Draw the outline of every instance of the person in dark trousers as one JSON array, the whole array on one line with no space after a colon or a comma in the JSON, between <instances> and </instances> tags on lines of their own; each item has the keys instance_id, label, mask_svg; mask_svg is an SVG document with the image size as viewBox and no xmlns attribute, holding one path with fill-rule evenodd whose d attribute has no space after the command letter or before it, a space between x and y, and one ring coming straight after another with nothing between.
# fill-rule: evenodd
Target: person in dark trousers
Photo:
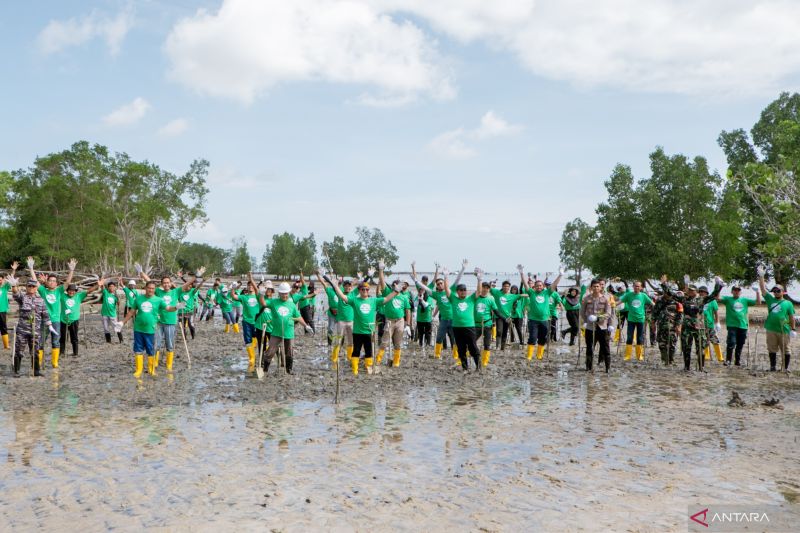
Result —
<instances>
[{"instance_id":1,"label":"person in dark trousers","mask_svg":"<svg viewBox=\"0 0 800 533\"><path fill-rule=\"evenodd\" d=\"M594 278L590 285L590 293L582 300L580 315L580 320L585 326L586 354L586 370L590 372L593 368L593 360L595 345L599 347L598 363L605 364L606 374L610 368L610 355L609 340L616 328L616 316L610 302L610 297L604 293L600 280Z\"/></svg>"}]
</instances>

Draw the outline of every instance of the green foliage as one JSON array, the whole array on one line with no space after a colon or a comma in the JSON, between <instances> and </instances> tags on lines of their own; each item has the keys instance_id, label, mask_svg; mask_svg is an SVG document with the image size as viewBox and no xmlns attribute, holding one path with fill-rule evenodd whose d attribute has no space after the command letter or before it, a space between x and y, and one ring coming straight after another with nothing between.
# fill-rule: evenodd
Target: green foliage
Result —
<instances>
[{"instance_id":1,"label":"green foliage","mask_svg":"<svg viewBox=\"0 0 800 533\"><path fill-rule=\"evenodd\" d=\"M247 274L247 273L252 271L253 266L251 260L248 250L246 239L242 236L233 239L233 246L229 253L230 261L230 270L232 274L237 275Z\"/></svg>"},{"instance_id":2,"label":"green foliage","mask_svg":"<svg viewBox=\"0 0 800 533\"><path fill-rule=\"evenodd\" d=\"M635 183L630 167L618 164L607 183L608 201L598 206L597 237L589 255L589 267L595 274L633 279L657 278L665 272L675 278L688 274L693 277L709 276L712 264L717 270L713 273L729 276L735 272L730 266L733 254L741 251L740 240L741 229L738 219L738 207L735 196L724 193L720 176L710 171L705 158L697 157L691 160L682 155L668 156L660 146L650 155L651 177Z\"/></svg>"},{"instance_id":3,"label":"green foliage","mask_svg":"<svg viewBox=\"0 0 800 533\"><path fill-rule=\"evenodd\" d=\"M344 237L340 236L335 236L331 242L323 242L322 246L323 258L323 264L330 270L338 274L351 274L357 271L353 266L348 249L345 243Z\"/></svg>"},{"instance_id":4,"label":"green foliage","mask_svg":"<svg viewBox=\"0 0 800 533\"><path fill-rule=\"evenodd\" d=\"M220 273L226 270L225 266L228 259L228 252L224 249L203 243L183 243L176 255L176 262L177 266L180 270L192 272L201 266L206 266L209 275L213 273Z\"/></svg>"},{"instance_id":5,"label":"green foliage","mask_svg":"<svg viewBox=\"0 0 800 533\"><path fill-rule=\"evenodd\" d=\"M134 261L165 271L174 267L177 252L189 225L206 222L204 204L208 190L205 185L209 162L202 160L194 161L185 174L177 175L162 170L153 163L132 161L125 153L111 154L105 146L79 141L68 150L38 158L31 168L13 171L10 187L6 176L0 176L0 209L3 213L2 222L10 229L11 241L5 250L13 250L16 257L32 255L51 269L62 268L70 257L75 256L81 264L108 272L122 268L128 274Z\"/></svg>"},{"instance_id":6,"label":"green foliage","mask_svg":"<svg viewBox=\"0 0 800 533\"><path fill-rule=\"evenodd\" d=\"M302 271L308 273L313 272L317 267L315 238L313 232L307 237L301 239L290 233L286 232L273 235L272 245L268 245L262 257L262 263L267 272L282 276L288 276Z\"/></svg>"},{"instance_id":7,"label":"green foliage","mask_svg":"<svg viewBox=\"0 0 800 533\"><path fill-rule=\"evenodd\" d=\"M764 263L771 268L776 279L783 284L800 277L800 245L796 236L800 227L800 206L798 200L800 173L800 93L783 93L762 111L760 118L750 131L752 142L743 129L720 133L718 141L726 155L729 166L729 187L731 196L738 196L744 239L743 252L736 262L740 270L750 279L757 263Z\"/></svg>"},{"instance_id":8,"label":"green foliage","mask_svg":"<svg viewBox=\"0 0 800 533\"><path fill-rule=\"evenodd\" d=\"M560 244L560 259L567 269L574 270L574 278L577 284L581 285L583 270L585 270L590 259L590 255L595 235L594 229L580 218L576 218L566 224L565 228L562 233Z\"/></svg>"},{"instance_id":9,"label":"green foliage","mask_svg":"<svg viewBox=\"0 0 800 533\"><path fill-rule=\"evenodd\" d=\"M360 271L365 272L371 267L376 267L379 260L384 260L386 268L389 269L396 264L399 258L396 246L384 236L383 232L379 228L356 227L356 241L351 241L348 245L348 251L351 257L352 268L356 271L350 274Z\"/></svg>"}]
</instances>

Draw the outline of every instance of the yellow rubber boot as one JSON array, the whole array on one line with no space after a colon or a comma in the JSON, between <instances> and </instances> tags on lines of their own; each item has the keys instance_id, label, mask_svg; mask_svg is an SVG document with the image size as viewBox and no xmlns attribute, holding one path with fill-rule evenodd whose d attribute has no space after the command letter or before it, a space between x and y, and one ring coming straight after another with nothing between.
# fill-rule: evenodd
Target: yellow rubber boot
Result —
<instances>
[{"instance_id":1,"label":"yellow rubber boot","mask_svg":"<svg viewBox=\"0 0 800 533\"><path fill-rule=\"evenodd\" d=\"M529 361L532 360L534 351L534 345L528 345L527 348L527 352L526 357Z\"/></svg>"},{"instance_id":2,"label":"yellow rubber boot","mask_svg":"<svg viewBox=\"0 0 800 533\"><path fill-rule=\"evenodd\" d=\"M365 361L365 366L369 375L373 374L373 362L372 358L365 358L364 363ZM359 361L356 358L355 361ZM353 360L351 357L351 361Z\"/></svg>"},{"instance_id":3,"label":"yellow rubber boot","mask_svg":"<svg viewBox=\"0 0 800 533\"><path fill-rule=\"evenodd\" d=\"M626 345L624 355L624 360L628 362L631 358L633 347L632 345Z\"/></svg>"},{"instance_id":4,"label":"yellow rubber boot","mask_svg":"<svg viewBox=\"0 0 800 533\"><path fill-rule=\"evenodd\" d=\"M38 358L39 366L41 369L43 366L43 357L44 353L43 350L39 349L37 354Z\"/></svg>"},{"instance_id":5,"label":"yellow rubber boot","mask_svg":"<svg viewBox=\"0 0 800 533\"><path fill-rule=\"evenodd\" d=\"M400 367L401 350L396 348L393 352L392 366L395 367Z\"/></svg>"},{"instance_id":6,"label":"yellow rubber boot","mask_svg":"<svg viewBox=\"0 0 800 533\"><path fill-rule=\"evenodd\" d=\"M351 358L350 363L351 361L351 366L353 375L358 375L359 369L359 359L357 358Z\"/></svg>"},{"instance_id":7,"label":"yellow rubber boot","mask_svg":"<svg viewBox=\"0 0 800 533\"><path fill-rule=\"evenodd\" d=\"M347 346L346 349L346 356L348 360L352 358L353 350L354 352L354 347L352 346Z\"/></svg>"},{"instance_id":8,"label":"yellow rubber boot","mask_svg":"<svg viewBox=\"0 0 800 533\"><path fill-rule=\"evenodd\" d=\"M5 349L9 349L9 338L8 334L4 334L3 336L2 334L2 339L3 345Z\"/></svg>"},{"instance_id":9,"label":"yellow rubber boot","mask_svg":"<svg viewBox=\"0 0 800 533\"><path fill-rule=\"evenodd\" d=\"M253 337L251 341L251 345L255 348L257 347L257 338Z\"/></svg>"},{"instance_id":10,"label":"yellow rubber boot","mask_svg":"<svg viewBox=\"0 0 800 533\"><path fill-rule=\"evenodd\" d=\"M720 344L714 344L714 349L718 362L723 362L724 359L722 351L721 346Z\"/></svg>"},{"instance_id":11,"label":"yellow rubber boot","mask_svg":"<svg viewBox=\"0 0 800 533\"><path fill-rule=\"evenodd\" d=\"M340 347L341 346L337 345L335 347L334 345L331 355L331 362L335 364L336 363L338 362Z\"/></svg>"},{"instance_id":12,"label":"yellow rubber boot","mask_svg":"<svg viewBox=\"0 0 800 533\"><path fill-rule=\"evenodd\" d=\"M441 343L436 343L435 346L434 353L434 357L438 359L439 358L441 358L441 354L443 349L443 344Z\"/></svg>"},{"instance_id":13,"label":"yellow rubber boot","mask_svg":"<svg viewBox=\"0 0 800 533\"><path fill-rule=\"evenodd\" d=\"M537 359L541 360L543 357L545 351L545 347L544 345L540 345L538 346L537 355Z\"/></svg>"},{"instance_id":14,"label":"yellow rubber boot","mask_svg":"<svg viewBox=\"0 0 800 533\"><path fill-rule=\"evenodd\" d=\"M166 361L166 369L171 372L173 368L174 356L174 352L167 352Z\"/></svg>"},{"instance_id":15,"label":"yellow rubber boot","mask_svg":"<svg viewBox=\"0 0 800 533\"><path fill-rule=\"evenodd\" d=\"M144 356L141 354L135 354L135 370L134 377L139 378L141 377L143 370L143 364Z\"/></svg>"},{"instance_id":16,"label":"yellow rubber boot","mask_svg":"<svg viewBox=\"0 0 800 533\"><path fill-rule=\"evenodd\" d=\"M149 374L154 376L156 375L155 356L148 356L148 372Z\"/></svg>"},{"instance_id":17,"label":"yellow rubber boot","mask_svg":"<svg viewBox=\"0 0 800 533\"><path fill-rule=\"evenodd\" d=\"M60 353L60 348L53 348L51 354L51 360L53 368L58 368L58 365Z\"/></svg>"},{"instance_id":18,"label":"yellow rubber boot","mask_svg":"<svg viewBox=\"0 0 800 533\"><path fill-rule=\"evenodd\" d=\"M239 333L240 331L239 325L238 323L234 323L233 326L233 330L235 333Z\"/></svg>"},{"instance_id":19,"label":"yellow rubber boot","mask_svg":"<svg viewBox=\"0 0 800 533\"><path fill-rule=\"evenodd\" d=\"M496 325L493 325L492 328L492 339L493 341L496 340L497 334L497 329Z\"/></svg>"},{"instance_id":20,"label":"yellow rubber boot","mask_svg":"<svg viewBox=\"0 0 800 533\"><path fill-rule=\"evenodd\" d=\"M154 359L153 368L154 372L158 367L160 363L160 350L157 350Z\"/></svg>"},{"instance_id":21,"label":"yellow rubber boot","mask_svg":"<svg viewBox=\"0 0 800 533\"><path fill-rule=\"evenodd\" d=\"M616 329L615 332L613 340L613 342L618 342L620 338L620 329Z\"/></svg>"},{"instance_id":22,"label":"yellow rubber boot","mask_svg":"<svg viewBox=\"0 0 800 533\"><path fill-rule=\"evenodd\" d=\"M228 333L230 330L230 326L229 324L225 324L224 329L224 333Z\"/></svg>"},{"instance_id":23,"label":"yellow rubber boot","mask_svg":"<svg viewBox=\"0 0 800 533\"><path fill-rule=\"evenodd\" d=\"M376 364L379 365L380 365L383 359L383 357L385 353L385 349L382 348L378 350L378 352L376 360Z\"/></svg>"},{"instance_id":24,"label":"yellow rubber boot","mask_svg":"<svg viewBox=\"0 0 800 533\"><path fill-rule=\"evenodd\" d=\"M458 350L456 346L454 346L452 351L453 359L457 361L460 361L460 356L459 358Z\"/></svg>"},{"instance_id":25,"label":"yellow rubber boot","mask_svg":"<svg viewBox=\"0 0 800 533\"><path fill-rule=\"evenodd\" d=\"M490 351L485 349L482 353L482 355L481 362L483 367L487 367L489 363L490 357Z\"/></svg>"},{"instance_id":26,"label":"yellow rubber boot","mask_svg":"<svg viewBox=\"0 0 800 533\"><path fill-rule=\"evenodd\" d=\"M704 349L704 360L708 361L711 357L710 356L710 349L707 345Z\"/></svg>"},{"instance_id":27,"label":"yellow rubber boot","mask_svg":"<svg viewBox=\"0 0 800 533\"><path fill-rule=\"evenodd\" d=\"M644 359L644 346L642 345L636 345L636 356L638 361L643 361Z\"/></svg>"}]
</instances>

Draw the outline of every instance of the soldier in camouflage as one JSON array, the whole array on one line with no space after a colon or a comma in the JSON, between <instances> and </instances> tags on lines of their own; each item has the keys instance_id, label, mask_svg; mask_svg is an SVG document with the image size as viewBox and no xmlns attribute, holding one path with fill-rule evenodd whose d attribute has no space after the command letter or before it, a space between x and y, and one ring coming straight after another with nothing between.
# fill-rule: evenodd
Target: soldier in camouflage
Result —
<instances>
[{"instance_id":1,"label":"soldier in camouflage","mask_svg":"<svg viewBox=\"0 0 800 533\"><path fill-rule=\"evenodd\" d=\"M42 329L51 327L50 317L45 305L44 299L38 294L37 289L38 284L34 278L27 282L24 291L21 289L14 293L13 298L19 304L18 320L15 332L15 356L13 361L15 374L19 376L22 358L25 350L30 351L35 376L42 376L41 367L41 361L38 354L41 347Z\"/></svg>"},{"instance_id":2,"label":"soldier in camouflage","mask_svg":"<svg viewBox=\"0 0 800 533\"><path fill-rule=\"evenodd\" d=\"M684 280L685 293L677 292L673 293L673 297L683 305L683 317L681 327L681 349L683 354L685 371L690 371L692 347L694 346L696 350L699 371L704 372L704 351L707 344L705 318L703 310L705 305L716 299L722 287L722 280L716 276L714 290L710 295L700 296L697 286L689 284L689 278L685 275ZM662 277L662 289L666 293L671 290L666 283L666 277Z\"/></svg>"},{"instance_id":3,"label":"soldier in camouflage","mask_svg":"<svg viewBox=\"0 0 800 533\"><path fill-rule=\"evenodd\" d=\"M671 293L662 291L662 295L658 298L653 309L653 320L655 324L657 341L662 361L665 366L673 364L683 317L683 309L682 304L673 298Z\"/></svg>"}]
</instances>

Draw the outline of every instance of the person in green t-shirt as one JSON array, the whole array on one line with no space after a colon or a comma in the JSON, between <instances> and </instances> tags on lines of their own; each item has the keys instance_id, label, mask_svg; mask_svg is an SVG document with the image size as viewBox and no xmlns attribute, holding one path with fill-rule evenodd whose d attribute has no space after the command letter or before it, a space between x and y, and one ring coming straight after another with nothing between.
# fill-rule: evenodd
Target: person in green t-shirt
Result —
<instances>
[{"instance_id":1,"label":"person in green t-shirt","mask_svg":"<svg viewBox=\"0 0 800 533\"><path fill-rule=\"evenodd\" d=\"M9 307L9 292L13 286L11 282L16 283L15 273L19 265L15 260L11 265L11 272L7 279L5 273L0 273L0 335L2 335L2 340L4 349L10 349L7 322L7 314Z\"/></svg>"},{"instance_id":2,"label":"person in green t-shirt","mask_svg":"<svg viewBox=\"0 0 800 533\"><path fill-rule=\"evenodd\" d=\"M481 354L481 366L484 367L488 366L490 360L491 354L492 332L494 331L494 316L498 311L498 307L496 302L490 291L492 288L490 282L482 282L479 286L478 295L475 301L476 342L483 336L483 350ZM504 317L499 320L505 324L506 320Z\"/></svg>"},{"instance_id":3,"label":"person in green t-shirt","mask_svg":"<svg viewBox=\"0 0 800 533\"><path fill-rule=\"evenodd\" d=\"M332 335L336 342L331 351L331 362L334 368L338 368L338 359L341 346L344 346L346 351L346 358L350 361L354 349L353 332L353 327L354 313L352 307L340 300L337 295L332 285L329 281L330 277L323 275L321 271L317 271L317 275L325 290L329 304L335 301L335 307L333 308L335 320L335 326ZM352 282L349 280L343 280L342 285L343 293L349 296L358 292L352 288ZM359 278L361 278L361 273L359 273Z\"/></svg>"},{"instance_id":4,"label":"person in green t-shirt","mask_svg":"<svg viewBox=\"0 0 800 533\"><path fill-rule=\"evenodd\" d=\"M292 342L294 338L294 328L295 322L299 322L307 331L311 330L310 326L306 323L300 314L297 306L290 295L292 289L288 283L282 282L278 288L279 298L267 300L262 296L261 304L272 309L272 332L265 358L264 367L267 372L272 359L277 352L279 345L283 345L286 373L292 374L293 358L293 349Z\"/></svg>"},{"instance_id":5,"label":"person in green t-shirt","mask_svg":"<svg viewBox=\"0 0 800 533\"><path fill-rule=\"evenodd\" d=\"M155 339L156 343L155 366L153 371L158 368L161 349L166 350L166 369L171 372L174 359L174 343L178 319L177 309L184 310L187 304L182 300L182 294L190 291L195 283L201 279L206 267L201 267L182 286L175 286L170 276L162 276L160 287L155 288L155 295L163 300L165 304L165 308L159 312L158 321L158 326ZM135 267L141 278L146 282L151 281L147 274L137 262ZM183 274L180 270L177 274L178 279L183 278Z\"/></svg>"},{"instance_id":6,"label":"person in green t-shirt","mask_svg":"<svg viewBox=\"0 0 800 533\"><path fill-rule=\"evenodd\" d=\"M433 299L427 291L419 291L417 298L417 303L416 326L417 337L420 347L428 346L432 346L432 320L435 303Z\"/></svg>"},{"instance_id":7,"label":"person in green t-shirt","mask_svg":"<svg viewBox=\"0 0 800 533\"><path fill-rule=\"evenodd\" d=\"M244 344L249 358L249 366L251 371L254 369L256 360L256 348L257 344L256 317L260 311L260 304L257 287L252 277L252 272L248 272L248 284L241 294L233 293L233 299L241 304L242 310L242 332Z\"/></svg>"},{"instance_id":8,"label":"person in green t-shirt","mask_svg":"<svg viewBox=\"0 0 800 533\"><path fill-rule=\"evenodd\" d=\"M627 322L626 345L624 359L626 361L630 360L632 355L634 338L636 343L636 354L637 360L644 361L645 327L645 310L647 305L654 305L653 301L643 290L643 285L641 281L634 281L633 288L619 295L618 303L625 305Z\"/></svg>"},{"instance_id":9,"label":"person in green t-shirt","mask_svg":"<svg viewBox=\"0 0 800 533\"><path fill-rule=\"evenodd\" d=\"M757 272L759 277L759 286L764 295L767 307L767 316L764 326L766 333L767 348L770 361L770 371L777 371L777 353L781 352L783 356L782 370L788 371L791 356L790 351L791 339L796 336L796 323L794 315L794 305L784 297L785 293L783 286L776 283L771 290L767 293L764 278L764 269L760 265Z\"/></svg>"},{"instance_id":10,"label":"person in green t-shirt","mask_svg":"<svg viewBox=\"0 0 800 533\"><path fill-rule=\"evenodd\" d=\"M88 295L105 285L105 280L101 278L96 285L91 286L88 290L78 291L77 285L71 284L67 286L65 293L62 297L62 313L60 321L60 352L64 354L66 347L67 335L70 339L73 353L73 357L78 357L78 352L80 309L82 303Z\"/></svg>"},{"instance_id":11,"label":"person in green t-shirt","mask_svg":"<svg viewBox=\"0 0 800 533\"><path fill-rule=\"evenodd\" d=\"M135 370L134 377L139 378L142 374L144 353L148 355L148 373L155 376L155 334L158 324L160 314L164 312L175 312L185 305L181 302L168 306L163 299L155 295L157 284L153 281L147 281L145 285L144 294L137 294L133 304L122 322L121 326L133 319L133 328L134 332L133 349L135 360Z\"/></svg>"},{"instance_id":12,"label":"person in green t-shirt","mask_svg":"<svg viewBox=\"0 0 800 533\"><path fill-rule=\"evenodd\" d=\"M534 287L530 286L524 274L524 268L521 264L517 266L520 275L521 283L524 288L523 292L529 296L528 305L528 338L527 359L531 361L535 350L537 359L542 359L549 336L550 317L551 315L550 304L553 291L545 287L543 281L539 280L534 281ZM562 266L557 277L552 283L552 287L557 287L565 270Z\"/></svg>"},{"instance_id":13,"label":"person in green t-shirt","mask_svg":"<svg viewBox=\"0 0 800 533\"><path fill-rule=\"evenodd\" d=\"M712 345L718 362L723 362L723 357L719 339L717 332L721 327L718 322L718 304L717 299L707 300L703 307L704 323L707 342L704 349L704 358L707 362L711 357L711 349ZM704 300L709 295L708 286L700 286L697 291Z\"/></svg>"},{"instance_id":14,"label":"person in green t-shirt","mask_svg":"<svg viewBox=\"0 0 800 533\"><path fill-rule=\"evenodd\" d=\"M513 331L512 327L514 307L517 302L522 296L527 297L527 295L520 295L519 292L512 292L510 280L502 281L501 289L492 288L491 292L497 306L497 314L502 319L498 321L499 329L499 337L498 341L500 350L505 350L509 332L510 330L513 340Z\"/></svg>"},{"instance_id":15,"label":"person in green t-shirt","mask_svg":"<svg viewBox=\"0 0 800 533\"><path fill-rule=\"evenodd\" d=\"M350 360L353 374L358 375L362 347L364 351L364 363L369 375L373 373L373 367L372 338L376 328L378 302L386 303L399 294L396 290L392 290L387 296L373 297L369 296L370 286L365 280L358 284L357 294L352 293L346 294L342 292L334 278L327 278L339 299L341 305L349 306L353 312L353 354ZM382 261L379 265L382 270Z\"/></svg>"},{"instance_id":16,"label":"person in green t-shirt","mask_svg":"<svg viewBox=\"0 0 800 533\"><path fill-rule=\"evenodd\" d=\"M514 332L516 331L517 341L520 347L525 347L525 340L522 332L527 304L526 300L521 297L517 299L512 308L512 320L513 328L510 334L510 342L515 342ZM520 294L520 287L516 285L513 285L509 293L516 296Z\"/></svg>"},{"instance_id":17,"label":"person in green t-shirt","mask_svg":"<svg viewBox=\"0 0 800 533\"><path fill-rule=\"evenodd\" d=\"M234 297L242 294L243 290L240 286L240 282L234 281L231 285L230 294L233 318L233 329L235 333L239 333L240 331L239 323L242 317L242 303Z\"/></svg>"},{"instance_id":18,"label":"person in green t-shirt","mask_svg":"<svg viewBox=\"0 0 800 533\"><path fill-rule=\"evenodd\" d=\"M726 311L725 316L727 333L726 342L726 355L725 366L731 365L735 350L735 357L733 361L734 366L740 366L740 362L742 351L746 341L749 327L749 319L748 314L749 306L761 304L761 292L759 288L755 289L756 295L756 299L745 298L741 296L741 286L735 285L731 288L732 295L722 297L718 300L723 303Z\"/></svg>"},{"instance_id":19,"label":"person in green t-shirt","mask_svg":"<svg viewBox=\"0 0 800 533\"><path fill-rule=\"evenodd\" d=\"M190 338L194 340L196 332L194 320L200 288L202 283L200 280L195 280L190 290L181 293L180 298L185 304L185 308L178 312L178 319L183 331L185 337L188 329Z\"/></svg>"},{"instance_id":20,"label":"person in green t-shirt","mask_svg":"<svg viewBox=\"0 0 800 533\"><path fill-rule=\"evenodd\" d=\"M51 328L43 328L41 335L40 349L38 355L41 368L43 357L43 348L49 333L51 338L51 360L53 368L58 368L58 363L60 352L60 336L61 326L60 321L62 312L61 307L64 292L64 286L71 284L77 260L73 258L68 261L69 272L64 285L59 285L57 277L53 274L45 276L42 272L37 276L34 270L35 263L33 258L29 256L27 262L31 279L38 279L39 283L37 291L44 300L51 322Z\"/></svg>"},{"instance_id":21,"label":"person in green t-shirt","mask_svg":"<svg viewBox=\"0 0 800 533\"><path fill-rule=\"evenodd\" d=\"M266 282L260 282L258 286L259 304L259 310L255 318L257 354L263 354L272 332L272 321L273 317L271 308L261 303L271 300L274 296L274 289L271 281L267 280ZM261 367L265 369L266 361L262 356L261 361Z\"/></svg>"},{"instance_id":22,"label":"person in green t-shirt","mask_svg":"<svg viewBox=\"0 0 800 533\"><path fill-rule=\"evenodd\" d=\"M440 358L448 340L452 349L452 353L454 361L460 361L460 357L455 342L452 320L452 308L446 290L446 283L444 279L439 276L440 268L439 262L435 263L434 282L427 284L421 283L417 281L415 262L412 262L412 278L418 290L430 292L430 294L436 304L435 312L438 313L439 319L438 327L435 338L434 358ZM468 260L464 259L454 285L458 285L468 264Z\"/></svg>"},{"instance_id":23,"label":"person in green t-shirt","mask_svg":"<svg viewBox=\"0 0 800 533\"><path fill-rule=\"evenodd\" d=\"M103 326L106 343L111 343L111 332L116 330L116 325L118 321L118 298L117 293L118 283L122 286L122 280L118 279L117 281L111 280L103 286L100 297L101 309L101 318ZM120 344L123 342L122 331L116 331Z\"/></svg>"},{"instance_id":24,"label":"person in green t-shirt","mask_svg":"<svg viewBox=\"0 0 800 533\"><path fill-rule=\"evenodd\" d=\"M445 292L450 302L452 315L452 322L457 352L460 358L461 366L464 371L469 371L468 353L473 359L477 372L481 369L480 354L476 341L475 322L475 306L478 295L478 291L468 296L466 284L460 283L450 287L447 281L448 273L447 269L442 269L445 283ZM477 279L477 287L481 287L482 271L476 267L475 272Z\"/></svg>"},{"instance_id":25,"label":"person in green t-shirt","mask_svg":"<svg viewBox=\"0 0 800 533\"><path fill-rule=\"evenodd\" d=\"M207 289L204 295L199 295L199 299L202 301L203 305L199 319L199 321L210 321L214 315L214 309L217 304L216 301L216 296L220 289L221 284L218 277L214 282L211 288Z\"/></svg>"}]
</instances>

